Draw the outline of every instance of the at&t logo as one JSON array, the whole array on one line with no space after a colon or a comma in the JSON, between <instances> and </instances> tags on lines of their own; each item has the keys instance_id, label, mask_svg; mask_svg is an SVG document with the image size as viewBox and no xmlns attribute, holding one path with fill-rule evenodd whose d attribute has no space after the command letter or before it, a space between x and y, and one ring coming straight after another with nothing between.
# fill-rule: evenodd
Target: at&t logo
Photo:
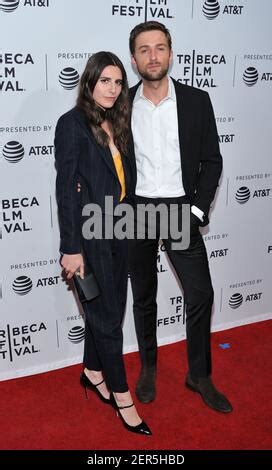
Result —
<instances>
[{"instance_id":1,"label":"at&t logo","mask_svg":"<svg viewBox=\"0 0 272 470\"><path fill-rule=\"evenodd\" d=\"M54 153L54 145L41 145L31 146L30 149L25 150L22 144L17 141L9 141L3 146L2 154L6 161L10 163L18 163L23 158L26 153L31 157L34 156L52 156Z\"/></svg>"},{"instance_id":2,"label":"at&t logo","mask_svg":"<svg viewBox=\"0 0 272 470\"><path fill-rule=\"evenodd\" d=\"M19 0L0 0L0 10L1 10L8 13L16 10L19 4Z\"/></svg>"},{"instance_id":3,"label":"at&t logo","mask_svg":"<svg viewBox=\"0 0 272 470\"><path fill-rule=\"evenodd\" d=\"M67 90L70 90L74 88L78 85L79 81L79 75L76 69L75 69L71 67L67 67L63 69L62 70L59 75L59 82L62 87Z\"/></svg>"},{"instance_id":4,"label":"at&t logo","mask_svg":"<svg viewBox=\"0 0 272 470\"><path fill-rule=\"evenodd\" d=\"M24 152L24 147L19 142L15 141L8 141L4 146L2 152L3 156L8 162L13 163L18 163L24 156L25 150Z\"/></svg>"},{"instance_id":5,"label":"at&t logo","mask_svg":"<svg viewBox=\"0 0 272 470\"><path fill-rule=\"evenodd\" d=\"M28 277L24 275L18 277L13 281L12 288L15 293L22 296L28 294L31 290L33 286L32 280Z\"/></svg>"},{"instance_id":6,"label":"at&t logo","mask_svg":"<svg viewBox=\"0 0 272 470\"><path fill-rule=\"evenodd\" d=\"M80 326L75 326L71 328L68 334L68 338L72 343L77 344L84 340L85 331L84 327Z\"/></svg>"},{"instance_id":7,"label":"at&t logo","mask_svg":"<svg viewBox=\"0 0 272 470\"><path fill-rule=\"evenodd\" d=\"M235 134L221 134L218 136L219 142L220 143L232 143L234 140Z\"/></svg>"},{"instance_id":8,"label":"at&t logo","mask_svg":"<svg viewBox=\"0 0 272 470\"><path fill-rule=\"evenodd\" d=\"M236 293L232 295L229 300L229 305L232 309L236 309L241 306L243 302L243 298L242 294L238 293ZM247 294L244 302L260 301L263 293L261 292L257 292L259 293L255 293Z\"/></svg>"},{"instance_id":9,"label":"at&t logo","mask_svg":"<svg viewBox=\"0 0 272 470\"><path fill-rule=\"evenodd\" d=\"M243 76L243 80L246 85L250 87L256 84L258 80L259 75L257 69L254 67L249 67L244 71Z\"/></svg>"},{"instance_id":10,"label":"at&t logo","mask_svg":"<svg viewBox=\"0 0 272 470\"><path fill-rule=\"evenodd\" d=\"M232 295L229 300L229 305L232 309L236 309L241 306L241 305L243 302L243 297L240 293L236 293Z\"/></svg>"},{"instance_id":11,"label":"at&t logo","mask_svg":"<svg viewBox=\"0 0 272 470\"><path fill-rule=\"evenodd\" d=\"M33 284L32 280L27 276L23 275L18 277L13 281L12 288L15 293L22 296L27 294L32 290ZM56 275L58 276L51 276L38 279L36 283L35 287L47 287L59 285L60 276Z\"/></svg>"},{"instance_id":12,"label":"at&t logo","mask_svg":"<svg viewBox=\"0 0 272 470\"><path fill-rule=\"evenodd\" d=\"M243 204L247 202L250 198L251 194L249 188L248 188L244 186L238 189L235 196L236 201L240 204ZM263 189L258 189L254 190L252 197L253 198L261 198L270 196L271 192L271 188L265 188Z\"/></svg>"},{"instance_id":13,"label":"at&t logo","mask_svg":"<svg viewBox=\"0 0 272 470\"><path fill-rule=\"evenodd\" d=\"M203 14L208 20L212 20L218 17L221 9L222 13L222 14L233 15L241 15L244 7L243 5L225 4L225 5L221 7L219 1L215 0L206 0L203 4L202 10Z\"/></svg>"},{"instance_id":14,"label":"at&t logo","mask_svg":"<svg viewBox=\"0 0 272 470\"><path fill-rule=\"evenodd\" d=\"M236 201L240 204L243 204L247 202L250 198L250 191L247 187L243 186L238 189L235 196Z\"/></svg>"},{"instance_id":15,"label":"at&t logo","mask_svg":"<svg viewBox=\"0 0 272 470\"><path fill-rule=\"evenodd\" d=\"M254 67L250 66L244 71L243 76L243 81L246 86L251 87L254 85L258 82L259 76L258 70ZM263 82L267 82L272 81L272 72L264 72L260 74L260 81Z\"/></svg>"},{"instance_id":16,"label":"at&t logo","mask_svg":"<svg viewBox=\"0 0 272 470\"><path fill-rule=\"evenodd\" d=\"M220 11L220 6L218 1L216 0L206 0L203 5L203 6L202 10L205 17L209 20L215 19L218 15Z\"/></svg>"},{"instance_id":17,"label":"at&t logo","mask_svg":"<svg viewBox=\"0 0 272 470\"><path fill-rule=\"evenodd\" d=\"M7 13L13 12L16 10L20 3L20 0L0 0L0 10ZM21 4L24 7L49 7L49 0L24 0Z\"/></svg>"},{"instance_id":18,"label":"at&t logo","mask_svg":"<svg viewBox=\"0 0 272 470\"><path fill-rule=\"evenodd\" d=\"M223 249L219 249L211 251L210 256L210 258L218 258L227 256L229 249L230 248L225 248Z\"/></svg>"}]
</instances>

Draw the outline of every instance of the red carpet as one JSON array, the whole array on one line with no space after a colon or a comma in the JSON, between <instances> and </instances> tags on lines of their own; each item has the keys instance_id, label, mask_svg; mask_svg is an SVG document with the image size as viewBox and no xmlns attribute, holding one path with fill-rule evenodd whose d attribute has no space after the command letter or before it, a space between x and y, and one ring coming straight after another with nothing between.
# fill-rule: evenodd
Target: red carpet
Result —
<instances>
[{"instance_id":1,"label":"red carpet","mask_svg":"<svg viewBox=\"0 0 272 470\"><path fill-rule=\"evenodd\" d=\"M163 347L159 350L158 395L156 401L148 405L138 405L138 410L153 431L153 437L138 436L125 430L110 406L103 404L90 390L89 399L85 401L83 391L79 385L80 365L38 375L6 381L0 383L1 428L0 449L117 449L180 449L272 449L272 405L271 398L272 380L271 376L272 348L272 321L266 321L212 334L213 351L214 381L219 389L227 395L234 407L234 411L226 416L209 409L202 401L199 395L191 392L184 387L184 379L186 371L185 341ZM134 353L126 356L129 383L133 391L139 368L138 355ZM219 346L227 343L231 346L224 349Z\"/></svg>"}]
</instances>

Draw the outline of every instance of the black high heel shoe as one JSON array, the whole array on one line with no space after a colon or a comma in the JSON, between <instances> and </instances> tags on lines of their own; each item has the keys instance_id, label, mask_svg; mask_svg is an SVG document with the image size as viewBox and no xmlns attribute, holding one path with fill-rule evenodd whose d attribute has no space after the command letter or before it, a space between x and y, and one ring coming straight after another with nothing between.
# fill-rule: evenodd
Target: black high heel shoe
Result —
<instances>
[{"instance_id":1,"label":"black high heel shoe","mask_svg":"<svg viewBox=\"0 0 272 470\"><path fill-rule=\"evenodd\" d=\"M83 371L80 376L80 384L81 384L85 391L85 395L87 400L88 398L88 389L90 389L94 391L103 403L107 404L111 404L111 402L110 398L108 399L103 396L97 387L103 383L104 381L104 379L100 382L96 384L93 384L89 379L85 373L84 371Z\"/></svg>"},{"instance_id":2,"label":"black high heel shoe","mask_svg":"<svg viewBox=\"0 0 272 470\"><path fill-rule=\"evenodd\" d=\"M132 401L132 404L124 406L118 406L115 399L113 394L111 392L110 397L110 402L113 407L116 411L117 414L120 418L125 428L130 431L138 434L151 435L152 435L152 433L150 429L144 421L143 421L139 424L135 426L132 426L127 423L121 413L120 410L129 408L135 405Z\"/></svg>"}]
</instances>

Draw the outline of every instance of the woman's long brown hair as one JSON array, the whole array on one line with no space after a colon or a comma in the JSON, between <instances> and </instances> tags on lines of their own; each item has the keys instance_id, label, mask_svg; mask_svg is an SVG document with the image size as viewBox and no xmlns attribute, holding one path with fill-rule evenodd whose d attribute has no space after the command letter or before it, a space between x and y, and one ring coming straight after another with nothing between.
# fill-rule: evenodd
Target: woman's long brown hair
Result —
<instances>
[{"instance_id":1,"label":"woman's long brown hair","mask_svg":"<svg viewBox=\"0 0 272 470\"><path fill-rule=\"evenodd\" d=\"M124 154L127 153L130 106L129 104L127 76L123 65L119 58L111 52L102 51L92 55L87 62L85 69L81 77L79 88L79 92L76 105L84 111L95 138L100 145L106 147L109 142L109 138L106 132L102 129L101 124L106 118L109 123L112 131L114 143L120 152ZM93 91L98 80L105 68L111 65L116 66L120 69L122 76L122 91L111 109L104 110L96 104L93 98Z\"/></svg>"}]
</instances>

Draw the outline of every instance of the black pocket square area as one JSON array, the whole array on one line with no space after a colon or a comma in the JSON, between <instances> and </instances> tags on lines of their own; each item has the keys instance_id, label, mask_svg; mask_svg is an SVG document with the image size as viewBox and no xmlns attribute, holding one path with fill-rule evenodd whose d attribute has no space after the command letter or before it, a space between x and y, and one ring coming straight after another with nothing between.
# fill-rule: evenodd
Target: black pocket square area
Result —
<instances>
[{"instance_id":1,"label":"black pocket square area","mask_svg":"<svg viewBox=\"0 0 272 470\"><path fill-rule=\"evenodd\" d=\"M98 285L97 281L93 272L87 272L84 277L84 279L80 279L82 278L78 275L76 273L73 277L75 286L80 302L85 302L93 300L95 298L100 295L100 289Z\"/></svg>"}]
</instances>

